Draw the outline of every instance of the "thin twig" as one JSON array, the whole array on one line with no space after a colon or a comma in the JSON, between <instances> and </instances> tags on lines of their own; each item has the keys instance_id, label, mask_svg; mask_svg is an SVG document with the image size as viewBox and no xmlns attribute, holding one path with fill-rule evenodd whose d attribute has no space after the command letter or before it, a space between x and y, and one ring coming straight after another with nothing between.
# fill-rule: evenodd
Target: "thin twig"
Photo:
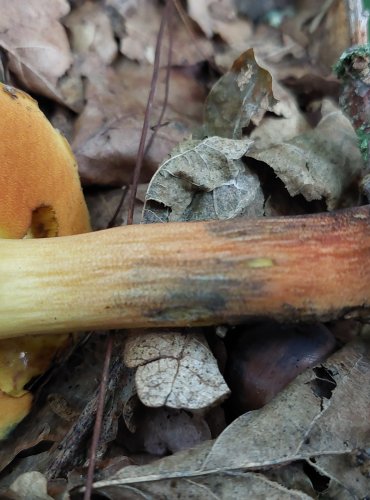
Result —
<instances>
[{"instance_id":1,"label":"thin twig","mask_svg":"<svg viewBox=\"0 0 370 500\"><path fill-rule=\"evenodd\" d=\"M131 225L133 222L134 209L137 189L143 162L145 149L146 140L153 103L156 88L159 74L160 54L164 30L168 17L170 9L171 0L167 0L162 17L157 39L155 51L155 57L149 95L147 102L142 130L133 178L130 194L129 201L127 221L127 225Z\"/></svg>"},{"instance_id":2,"label":"thin twig","mask_svg":"<svg viewBox=\"0 0 370 500\"><path fill-rule=\"evenodd\" d=\"M129 201L127 221L127 225L133 224L133 218L137 188L143 161L145 154L152 144L157 127L155 128L145 150L145 146L149 124L159 73L160 55L165 25L170 25L169 19L171 14L172 0L167 0L164 12L163 13L157 39L152 78L144 119L140 141L130 194ZM100 384L98 404L90 452L89 463L84 496L84 500L90 500L92 492L96 455L102 425L106 391L108 380L109 366L112 353L113 338L109 334L101 384ZM169 51L166 78L165 98L158 124L162 121L168 101L169 85L169 78L171 63L172 32L169 26ZM124 192L113 218L110 223L115 220L124 200L126 192Z\"/></svg>"},{"instance_id":3,"label":"thin twig","mask_svg":"<svg viewBox=\"0 0 370 500\"><path fill-rule=\"evenodd\" d=\"M153 131L151 136L149 139L145 149L144 158L148 153L153 143L155 137L162 123L168 103L170 82L170 75L172 63L172 51L173 41L172 18L172 0L169 3L169 9L167 23L167 27L169 44L167 62L166 68L165 83L165 87L164 100L162 106L161 112L156 125L153 127Z\"/></svg>"},{"instance_id":4,"label":"thin twig","mask_svg":"<svg viewBox=\"0 0 370 500\"><path fill-rule=\"evenodd\" d=\"M91 497L96 457L96 453L98 446L102 425L105 402L105 398L109 375L109 368L112 354L113 342L113 335L109 333L108 337L101 382L100 384L95 423L90 451L88 469L86 481L86 489L84 495L84 500L90 500Z\"/></svg>"},{"instance_id":5,"label":"thin twig","mask_svg":"<svg viewBox=\"0 0 370 500\"><path fill-rule=\"evenodd\" d=\"M122 189L122 193L120 197L120 200L113 215L110 220L107 226L107 228L111 228L114 227L116 220L120 211L122 207L127 194L128 190L127 186L122 186L121 191Z\"/></svg>"},{"instance_id":6,"label":"thin twig","mask_svg":"<svg viewBox=\"0 0 370 500\"><path fill-rule=\"evenodd\" d=\"M209 56L203 51L198 42L195 35L190 21L188 15L181 4L179 0L172 0L174 4L179 16L185 27L196 49L202 58L206 61L208 61L208 64L217 72L221 71L220 70Z\"/></svg>"},{"instance_id":7,"label":"thin twig","mask_svg":"<svg viewBox=\"0 0 370 500\"><path fill-rule=\"evenodd\" d=\"M63 475L70 467L74 465L73 461L83 441L89 433L97 410L100 387L98 387L76 421L53 453L49 460L49 465L46 474L46 478L54 478ZM125 369L120 358L116 358L112 365L109 377L110 382L109 389L113 391L124 373Z\"/></svg>"}]
</instances>

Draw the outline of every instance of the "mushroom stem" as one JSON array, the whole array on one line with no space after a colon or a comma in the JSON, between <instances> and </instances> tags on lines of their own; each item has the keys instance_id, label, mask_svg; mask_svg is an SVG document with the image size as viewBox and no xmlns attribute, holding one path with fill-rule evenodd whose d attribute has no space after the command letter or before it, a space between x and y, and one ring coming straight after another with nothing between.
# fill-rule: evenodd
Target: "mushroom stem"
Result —
<instances>
[{"instance_id":1,"label":"mushroom stem","mask_svg":"<svg viewBox=\"0 0 370 500\"><path fill-rule=\"evenodd\" d=\"M266 317L284 321L328 320L348 315L370 317L370 205L336 212L304 216L252 219L241 218L228 221L142 225L117 228L94 233L54 238L29 240L0 240L0 338L27 334L121 328L184 326L239 323L249 318Z\"/></svg>"}]
</instances>

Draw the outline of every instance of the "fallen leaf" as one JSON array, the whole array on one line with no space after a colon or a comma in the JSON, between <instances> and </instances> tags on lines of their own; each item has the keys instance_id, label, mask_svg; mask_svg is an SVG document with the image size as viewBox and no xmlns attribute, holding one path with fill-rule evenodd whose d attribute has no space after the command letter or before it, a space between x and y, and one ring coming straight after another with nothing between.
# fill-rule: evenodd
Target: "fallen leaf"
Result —
<instances>
[{"instance_id":1,"label":"fallen leaf","mask_svg":"<svg viewBox=\"0 0 370 500\"><path fill-rule=\"evenodd\" d=\"M125 346L124 361L129 368L137 368L135 377L137 392L140 399L146 406L153 407L166 406L172 408L194 410L202 409L218 403L227 397L229 390L219 372L216 361L208 347L206 341L201 334L193 333L181 334L183 333L135 332L130 335Z\"/></svg>"},{"instance_id":2,"label":"fallen leaf","mask_svg":"<svg viewBox=\"0 0 370 500\"><path fill-rule=\"evenodd\" d=\"M95 483L95 490L121 499L129 486L142 494L168 495L175 488L183 492L189 485L199 492L204 491L205 485L214 485L204 494L218 493L221 488L232 488L235 476L244 482L244 498L257 499L256 491L264 498L270 498L274 494L279 498L313 498L302 492L290 490L260 474L255 474L253 470L275 468L304 460L314 461L323 456L329 461L347 457L360 448L366 449L370 444L368 420L363 417L370 413L370 393L368 389L370 380L370 348L368 343L358 341L347 345L318 367L306 371L295 379L292 383L264 408L244 414L232 423L216 440L204 443L193 449L159 460L150 465L126 467L108 480ZM263 484L261 489L249 493L245 484L250 478ZM349 490L354 479L343 473L341 479L342 486ZM370 488L370 480L368 476L359 496L366 496ZM352 408L355 400L356 411ZM219 489L214 490L216 483Z\"/></svg>"},{"instance_id":3,"label":"fallen leaf","mask_svg":"<svg viewBox=\"0 0 370 500\"><path fill-rule=\"evenodd\" d=\"M124 16L126 33L122 36L120 48L122 54L130 59L141 62L153 64L154 60L156 41L162 14L162 10L157 3L149 0L137 0L132 8L125 11ZM213 50L211 43L207 40L193 32L190 34L188 29L176 13L171 19L173 34L174 32L172 51L173 51L172 64L176 66L193 65L199 62L206 60L211 57ZM167 55L169 43L166 35L163 40L162 49L162 54Z\"/></svg>"},{"instance_id":4,"label":"fallen leaf","mask_svg":"<svg viewBox=\"0 0 370 500\"><path fill-rule=\"evenodd\" d=\"M91 61L86 73L88 80L86 87L87 104L75 123L75 134L72 144L79 166L80 173L85 183L113 186L121 186L132 181L132 170L135 164L151 78L151 67L136 64L126 60L117 63L114 69L99 66L99 64L92 70ZM189 135L191 128L200 122L204 97L204 89L189 73L185 73L178 69L172 69L169 98L164 119L157 132L153 144L146 155L141 179L146 182L175 145ZM161 70L150 127L157 125L163 104L165 83L165 70ZM187 102L186 109L181 105Z\"/></svg>"},{"instance_id":5,"label":"fallen leaf","mask_svg":"<svg viewBox=\"0 0 370 500\"><path fill-rule=\"evenodd\" d=\"M255 26L248 20L239 17L235 20L226 22L218 21L216 28L219 35L225 42L225 46L219 47L215 54L215 62L223 71L227 71L239 55L252 47L260 65L271 73L275 80L282 81L289 77L298 78L308 74L318 74L318 68L311 64L307 56L305 48L289 35L276 28L263 24L259 24Z\"/></svg>"},{"instance_id":6,"label":"fallen leaf","mask_svg":"<svg viewBox=\"0 0 370 500\"><path fill-rule=\"evenodd\" d=\"M348 10L346 4L340 0L331 0L324 2L317 0L300 0L298 6L296 15L285 20L282 26L283 31L290 35L302 45L306 47L309 56L314 64L319 65L323 76L331 73L332 67L344 50L352 45L349 29Z\"/></svg>"},{"instance_id":7,"label":"fallen leaf","mask_svg":"<svg viewBox=\"0 0 370 500\"><path fill-rule=\"evenodd\" d=\"M325 497L329 499L338 500L343 500L355 498L363 498L364 493L370 491L370 458L368 449L359 449L350 454L345 454L337 456L324 456L317 457L309 461L310 464L317 473L328 479L328 486L325 492Z\"/></svg>"},{"instance_id":8,"label":"fallen leaf","mask_svg":"<svg viewBox=\"0 0 370 500\"><path fill-rule=\"evenodd\" d=\"M65 100L58 86L58 81L66 72L72 63L72 57L67 36L64 29L58 20L69 12L70 8L67 0L52 0L43 5L37 0L30 0L26 2L16 2L12 0L2 0L2 12L0 23L0 45L7 54L8 58L8 67L10 71L23 86L30 91L40 94L65 104Z\"/></svg>"},{"instance_id":9,"label":"fallen leaf","mask_svg":"<svg viewBox=\"0 0 370 500\"><path fill-rule=\"evenodd\" d=\"M259 124L251 133L249 137L253 140L254 146L258 149L267 149L276 144L291 140L296 136L304 133L311 129L310 125L301 110L299 108L295 96L286 89L275 82L273 83L274 95L277 99L277 103L273 107L273 113L264 116Z\"/></svg>"},{"instance_id":10,"label":"fallen leaf","mask_svg":"<svg viewBox=\"0 0 370 500\"><path fill-rule=\"evenodd\" d=\"M217 28L217 21L222 22L227 22L236 19L236 13L233 0L204 0L200 2L197 0L188 0L187 5L188 14L201 28L207 37L211 38L213 34L219 32Z\"/></svg>"},{"instance_id":11,"label":"fallen leaf","mask_svg":"<svg viewBox=\"0 0 370 500\"><path fill-rule=\"evenodd\" d=\"M357 184L363 168L363 162L358 147L356 135L349 121L338 108L328 101L324 101L322 109L323 117L315 129L292 139L264 150L247 151L247 156L268 164L282 181L291 196L302 194L307 201L318 200L324 200L329 211L349 203L355 204L358 197L358 192L355 188L349 202L346 198L350 187Z\"/></svg>"},{"instance_id":12,"label":"fallen leaf","mask_svg":"<svg viewBox=\"0 0 370 500\"><path fill-rule=\"evenodd\" d=\"M251 122L256 125L260 122L266 111L270 110L276 102L272 92L272 78L269 72L258 65L255 59L253 49L249 49L237 58L230 71L223 75L213 87L206 100L204 111L204 132L207 137L216 136L237 139L242 138L242 129L248 126Z\"/></svg>"},{"instance_id":13,"label":"fallen leaf","mask_svg":"<svg viewBox=\"0 0 370 500\"><path fill-rule=\"evenodd\" d=\"M21 475L13 482L9 489L11 493L12 492L19 496L19 498L26 498L30 500L54 500L51 496L48 495L47 490L47 481L45 477L42 473L35 471L31 472L28 472Z\"/></svg>"},{"instance_id":14,"label":"fallen leaf","mask_svg":"<svg viewBox=\"0 0 370 500\"><path fill-rule=\"evenodd\" d=\"M159 479L155 482L143 482L139 484L117 486L108 484L104 488L97 490L103 492L104 496L112 500L135 500L143 497L168 498L194 498L198 500L242 498L246 500L262 500L266 499L277 500L312 500L312 497L298 491L285 488L278 483L270 480L260 473L253 473L234 472L230 473L216 473L210 476L202 477L177 478L169 480L163 480Z\"/></svg>"},{"instance_id":15,"label":"fallen leaf","mask_svg":"<svg viewBox=\"0 0 370 500\"><path fill-rule=\"evenodd\" d=\"M211 432L202 414L193 414L188 411L178 410L164 407L160 408L146 408L141 405L137 412L137 424L134 433L121 431L122 443L126 449L135 454L145 452L154 458L194 447L200 443L211 438Z\"/></svg>"},{"instance_id":16,"label":"fallen leaf","mask_svg":"<svg viewBox=\"0 0 370 500\"><path fill-rule=\"evenodd\" d=\"M129 202L129 189L125 188L120 188L108 189L98 188L91 190L85 192L85 198L89 211L92 222L92 226L93 230L107 229L116 213L114 226L121 226L126 222ZM136 195L133 224L138 224L141 220L146 190L147 192L147 184L139 184ZM121 206L122 195L123 197L123 202Z\"/></svg>"},{"instance_id":17,"label":"fallen leaf","mask_svg":"<svg viewBox=\"0 0 370 500\"><path fill-rule=\"evenodd\" d=\"M173 151L170 159L164 162L154 175L148 187L143 214L144 222L159 222L216 219L226 219L242 215L263 215L264 197L258 176L246 167L240 158L249 151L251 143L250 139L235 140L218 137L211 137L202 141L187 141L182 143Z\"/></svg>"},{"instance_id":18,"label":"fallen leaf","mask_svg":"<svg viewBox=\"0 0 370 500\"><path fill-rule=\"evenodd\" d=\"M63 20L63 24L69 29L71 36L71 42L72 48L75 53L83 54L96 53L105 64L111 64L119 51L115 39L109 16L102 7L102 5L87 1L78 8L74 10Z\"/></svg>"}]
</instances>

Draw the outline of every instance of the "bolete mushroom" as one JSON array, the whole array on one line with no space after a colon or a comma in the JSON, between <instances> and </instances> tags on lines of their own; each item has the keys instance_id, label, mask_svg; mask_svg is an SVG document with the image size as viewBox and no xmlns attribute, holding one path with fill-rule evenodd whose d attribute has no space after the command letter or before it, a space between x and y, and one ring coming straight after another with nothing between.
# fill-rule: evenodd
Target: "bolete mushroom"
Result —
<instances>
[{"instance_id":1,"label":"bolete mushroom","mask_svg":"<svg viewBox=\"0 0 370 500\"><path fill-rule=\"evenodd\" d=\"M90 230L89 219L79 180L76 162L66 139L57 131L52 126L40 110L36 101L27 94L10 86L0 84L0 123L1 129L0 152L0 183L1 189L0 238L47 237L83 233Z\"/></svg>"},{"instance_id":2,"label":"bolete mushroom","mask_svg":"<svg viewBox=\"0 0 370 500\"><path fill-rule=\"evenodd\" d=\"M0 125L1 129L0 150L0 184L1 188L0 209L0 238L39 238L80 233L90 230L88 213L80 185L75 159L65 138L53 128L39 108L37 102L27 94L12 87L0 84ZM58 349L66 342L66 337L44 336L36 336L25 339L1 339L0 344L0 439L6 436L9 430L29 412L32 396L22 388L34 376L46 370Z\"/></svg>"}]
</instances>

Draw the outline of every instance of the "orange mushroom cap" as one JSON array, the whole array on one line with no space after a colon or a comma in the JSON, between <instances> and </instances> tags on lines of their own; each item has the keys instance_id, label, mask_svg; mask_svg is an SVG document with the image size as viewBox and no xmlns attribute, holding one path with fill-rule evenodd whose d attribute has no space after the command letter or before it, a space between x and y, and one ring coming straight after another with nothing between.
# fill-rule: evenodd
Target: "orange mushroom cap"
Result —
<instances>
[{"instance_id":1,"label":"orange mushroom cap","mask_svg":"<svg viewBox=\"0 0 370 500\"><path fill-rule=\"evenodd\" d=\"M76 161L67 141L49 122L39 108L37 102L27 94L12 87L0 84L0 217L0 238L49 237L89 232L90 228L89 218L79 179ZM32 395L22 388L33 377L46 371L57 351L66 345L68 336L44 337L35 335L29 338L9 340L4 338L0 342L0 440L7 436L9 431L28 414L32 403Z\"/></svg>"},{"instance_id":2,"label":"orange mushroom cap","mask_svg":"<svg viewBox=\"0 0 370 500\"><path fill-rule=\"evenodd\" d=\"M49 122L39 108L37 102L27 94L13 87L0 84L0 179L1 199L0 222L0 238L11 238L61 236L82 233L90 230L89 218L80 184L76 162L67 141Z\"/></svg>"},{"instance_id":3,"label":"orange mushroom cap","mask_svg":"<svg viewBox=\"0 0 370 500\"><path fill-rule=\"evenodd\" d=\"M30 411L32 403L32 394L26 393L19 397L12 397L0 391L0 406L1 410L0 415L0 440L6 438L9 433Z\"/></svg>"}]
</instances>

